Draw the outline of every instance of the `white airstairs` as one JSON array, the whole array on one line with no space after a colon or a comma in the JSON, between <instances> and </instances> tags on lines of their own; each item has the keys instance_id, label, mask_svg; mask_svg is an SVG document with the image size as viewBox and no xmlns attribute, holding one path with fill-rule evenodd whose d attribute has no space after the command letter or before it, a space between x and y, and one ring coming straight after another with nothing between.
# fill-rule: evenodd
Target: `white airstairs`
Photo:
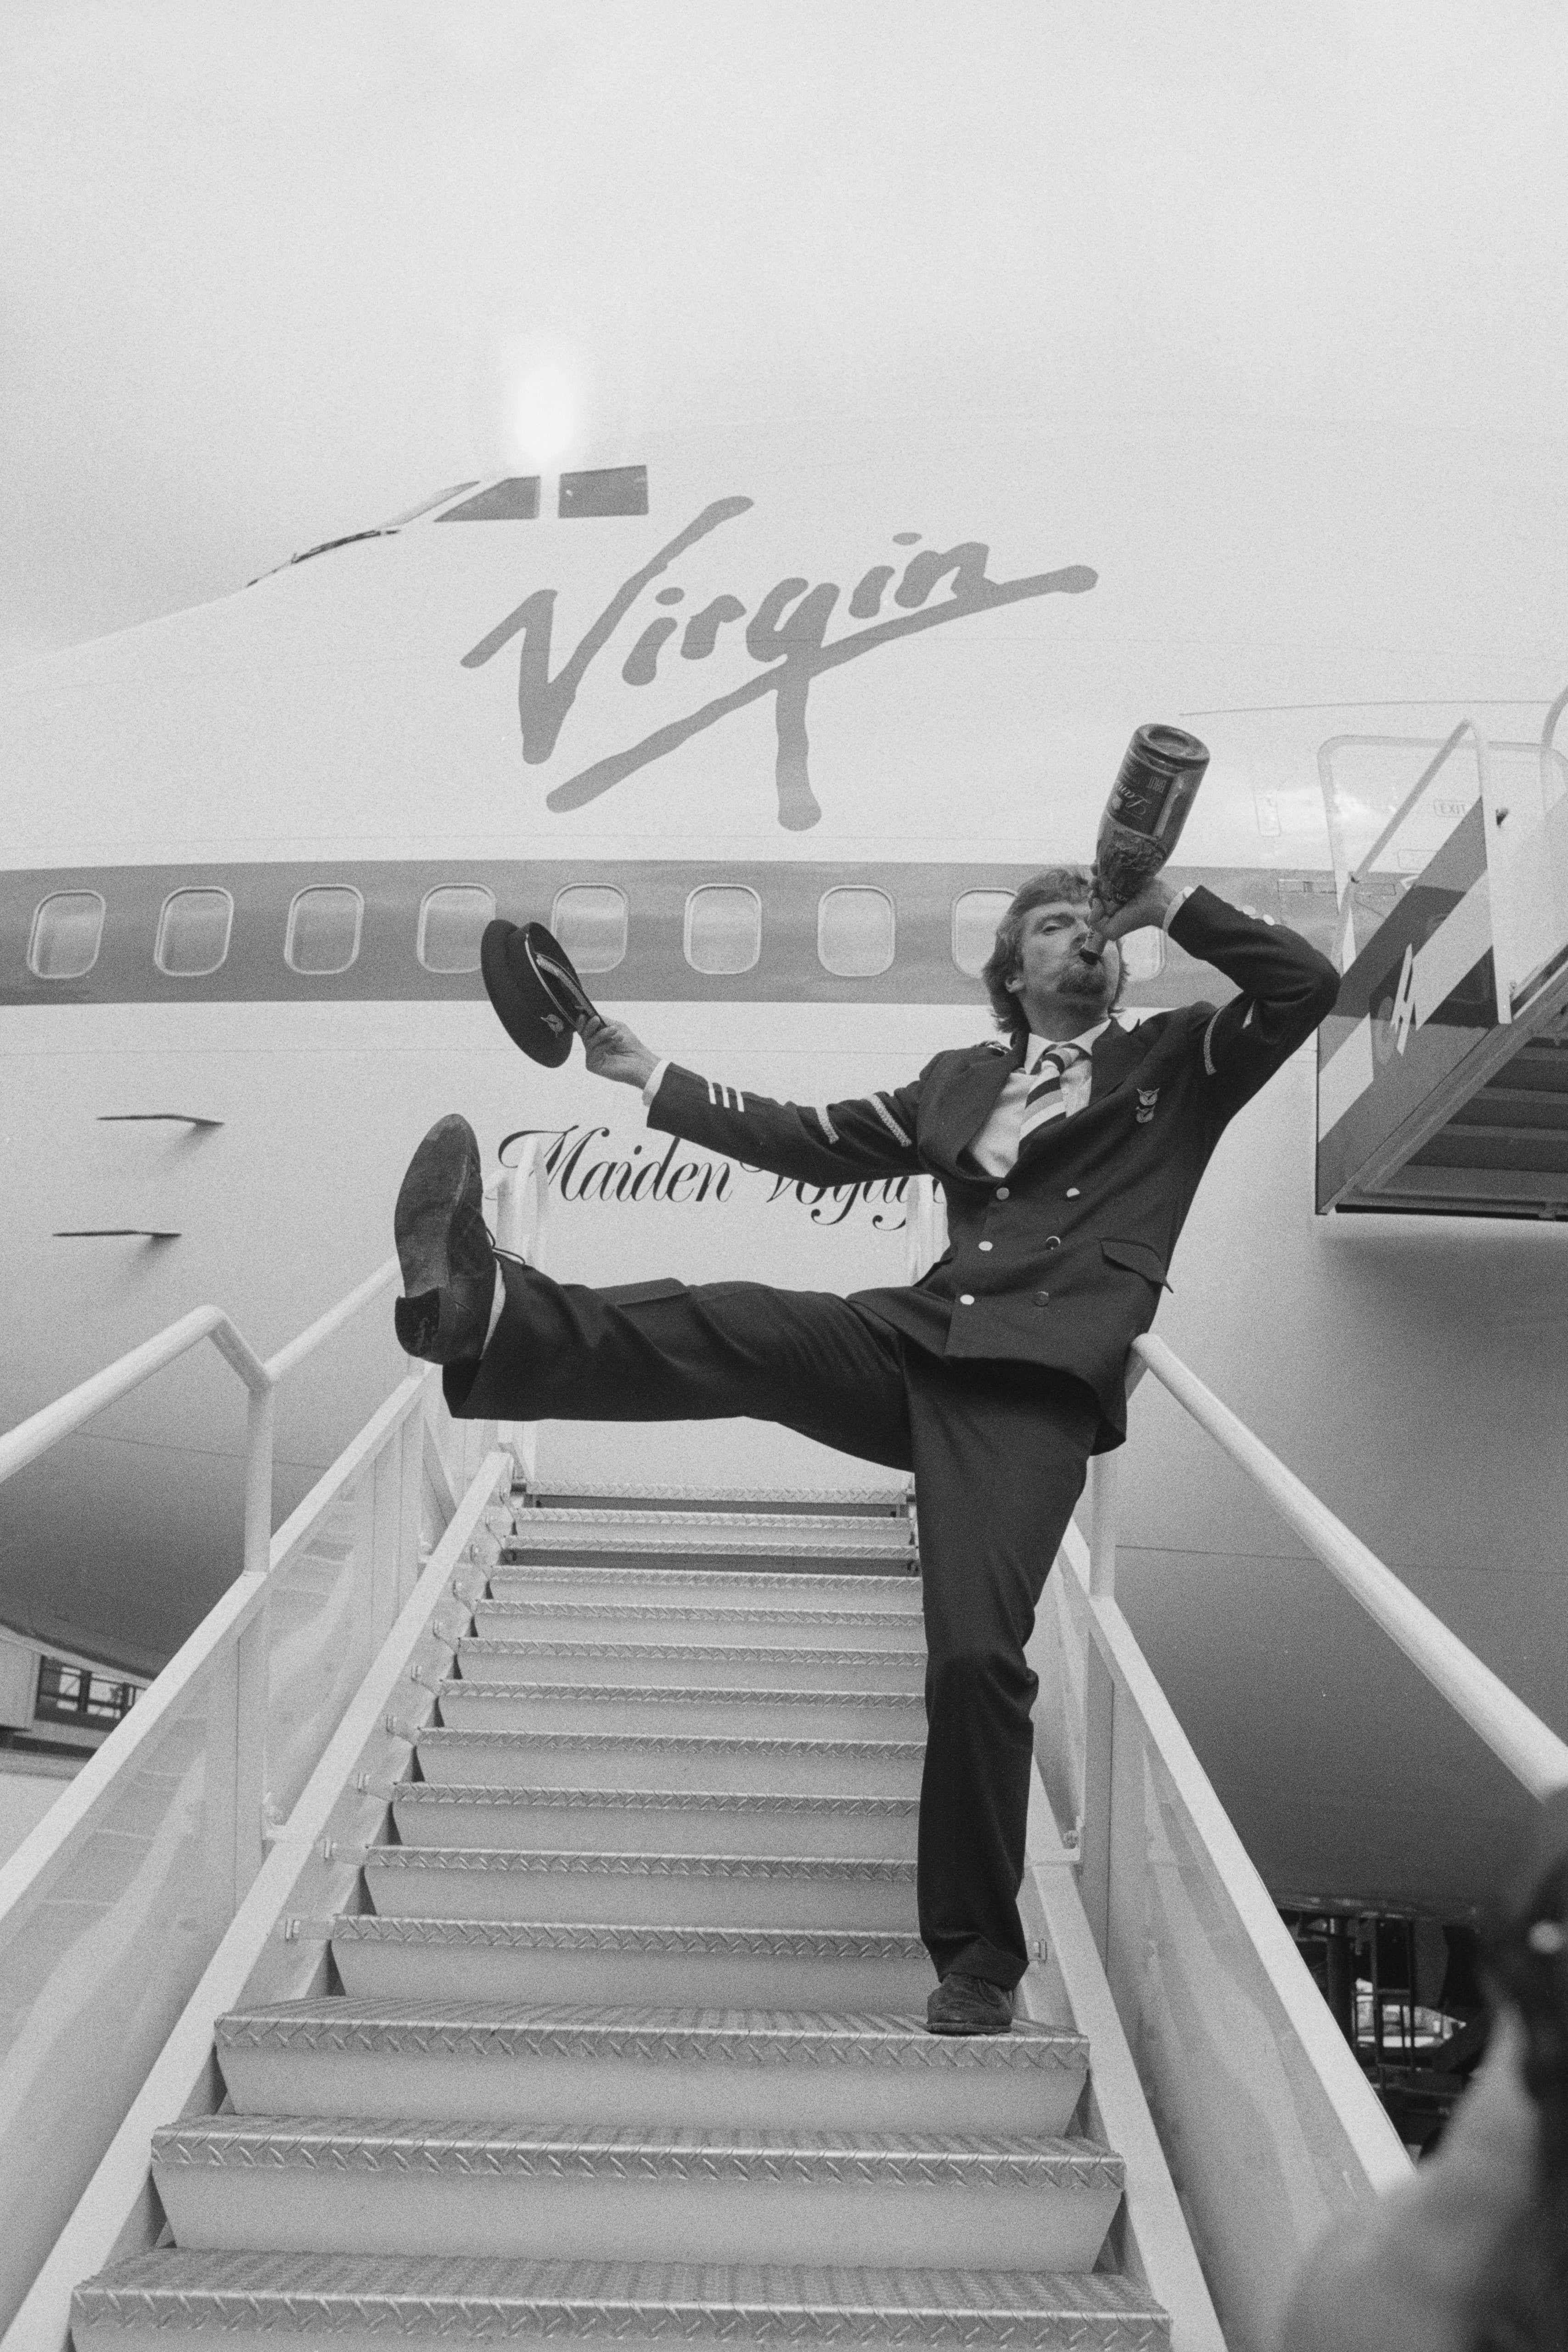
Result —
<instances>
[{"instance_id":1,"label":"white airstairs","mask_svg":"<svg viewBox=\"0 0 1568 2352\"><path fill-rule=\"evenodd\" d=\"M1324 2220L1397 2180L1407 2163L1138 1653L1113 1599L1113 1456L1095 1468L1092 1547L1070 1529L1030 1651L1042 1686L1023 1909L1033 1954L1012 2035L944 2042L922 2030L931 1971L915 1934L914 1864L924 1673L915 1520L901 1493L716 1496L541 1487L530 1433L451 1424L432 1375L416 1371L276 1535L254 1460L247 1571L0 1874L1 2352L132 2352L154 2343L479 2344L1112 2347L1266 2352L1296 2261ZM1534 1786L1568 1779L1568 1750L1468 1660L1470 1717ZM220 1317L204 1326L259 1395L393 1276L390 1267L267 1367ZM1441 1684L1452 1637L1379 1589L1380 1619ZM1276 1498L1347 1581L1349 1532L1281 1486ZM0 1479L74 1419L70 1399L0 1442ZM1146 1360L1237 1457L1222 1406L1153 1351Z\"/></svg>"}]
</instances>

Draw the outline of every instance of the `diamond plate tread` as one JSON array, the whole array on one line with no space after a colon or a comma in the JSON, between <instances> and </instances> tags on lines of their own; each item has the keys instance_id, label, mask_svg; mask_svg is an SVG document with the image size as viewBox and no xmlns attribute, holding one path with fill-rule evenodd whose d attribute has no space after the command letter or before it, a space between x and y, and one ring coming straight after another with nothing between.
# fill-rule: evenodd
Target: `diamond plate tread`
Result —
<instances>
[{"instance_id":1,"label":"diamond plate tread","mask_svg":"<svg viewBox=\"0 0 1568 2352\"><path fill-rule=\"evenodd\" d=\"M918 1764L925 1756L925 1739L873 1741L823 1738L748 1738L670 1733L578 1732L545 1730L531 1732L434 1725L420 1731L417 1744L421 1752L491 1752L527 1757L560 1752L580 1755L586 1760L598 1756L628 1754L672 1763L732 1757L737 1761L819 1758L851 1769L862 1764Z\"/></svg>"},{"instance_id":2,"label":"diamond plate tread","mask_svg":"<svg viewBox=\"0 0 1568 2352\"><path fill-rule=\"evenodd\" d=\"M399 2175L709 2182L729 2181L835 2187L897 2185L920 2189L1121 2191L1124 2172L1121 2157L1090 2140L918 2132L788 2134L725 2127L670 2126L651 2134L645 2127L583 2126L574 2132L524 2124L476 2126L389 2120L371 2126L355 2117L249 2116L226 2113L161 2127L152 2136L154 2168Z\"/></svg>"},{"instance_id":3,"label":"diamond plate tread","mask_svg":"<svg viewBox=\"0 0 1568 2352\"><path fill-rule=\"evenodd\" d=\"M607 1503L603 1508L592 1504L538 1505L514 1517L514 1538L531 1541L533 1529L628 1530L632 1528L679 1530L709 1524L719 1531L800 1534L804 1549L812 1548L808 1538L821 1534L847 1532L856 1542L875 1549L907 1542L909 1520L890 1515L884 1522L827 1512L776 1512L695 1507L670 1509Z\"/></svg>"},{"instance_id":4,"label":"diamond plate tread","mask_svg":"<svg viewBox=\"0 0 1568 2352\"><path fill-rule=\"evenodd\" d=\"M1168 2352L1168 2324L1161 2308L1129 2281L1106 2273L674 2265L253 2252L202 2252L169 2248L136 2257L78 2288L72 2311L79 2325L185 2332L376 2335L388 2340L621 2341L821 2347L930 2346L965 2352Z\"/></svg>"},{"instance_id":5,"label":"diamond plate tread","mask_svg":"<svg viewBox=\"0 0 1568 2352\"><path fill-rule=\"evenodd\" d=\"M729 1856L596 1852L387 1845L369 1849L365 1862L366 1871L641 1878L752 1881L831 1881L862 1885L894 1882L915 1887L917 1864L899 1858Z\"/></svg>"},{"instance_id":6,"label":"diamond plate tread","mask_svg":"<svg viewBox=\"0 0 1568 2352\"><path fill-rule=\"evenodd\" d=\"M535 1489L537 1502L514 1498L512 1508L529 1511L563 1507L549 1498L567 1496L611 1505L630 1498L646 1499L651 1505L687 1503L716 1512L753 1506L819 1507L823 1509L870 1507L902 1512L907 1507L907 1491L898 1488L802 1489L770 1487L723 1490L672 1485L582 1480L550 1485L542 1483Z\"/></svg>"},{"instance_id":7,"label":"diamond plate tread","mask_svg":"<svg viewBox=\"0 0 1568 2352\"><path fill-rule=\"evenodd\" d=\"M712 1662L716 1645L695 1643L685 1644L559 1639L528 1640L518 1636L464 1636L458 1645L459 1659L470 1654L479 1657L514 1657L520 1660L573 1659L635 1659L655 1654L662 1661L679 1659ZM726 1664L747 1662L763 1668L798 1664L802 1654L795 1648L775 1646L726 1646L722 1653ZM837 1650L829 1654L852 1679L855 1670L885 1665L891 1656L918 1662L919 1653L912 1649L905 1652Z\"/></svg>"},{"instance_id":8,"label":"diamond plate tread","mask_svg":"<svg viewBox=\"0 0 1568 2352\"><path fill-rule=\"evenodd\" d=\"M580 1608L601 1622L618 1623L673 1624L689 1622L695 1623L755 1624L762 1632L788 1626L837 1626L848 1631L920 1623L915 1612L818 1609L814 1610L758 1609L741 1606L688 1604L615 1603L585 1599ZM499 1597L477 1602L489 1617L526 1622L541 1615L559 1616L579 1606L568 1599L517 1601Z\"/></svg>"},{"instance_id":9,"label":"diamond plate tread","mask_svg":"<svg viewBox=\"0 0 1568 2352\"><path fill-rule=\"evenodd\" d=\"M536 1788L407 1781L398 1784L393 1796L394 1811L408 1806L423 1810L445 1805L466 1809L522 1807L589 1811L626 1810L701 1813L721 1811L754 1813L813 1811L839 1816L876 1816L889 1821L913 1819L918 1812L917 1798L649 1790Z\"/></svg>"},{"instance_id":10,"label":"diamond plate tread","mask_svg":"<svg viewBox=\"0 0 1568 2352\"><path fill-rule=\"evenodd\" d=\"M738 2066L879 2067L926 2074L1037 2070L1084 2072L1089 2044L1081 2034L1027 2024L1004 2036L935 2037L906 2019L757 2010L558 2006L400 2000L319 1995L224 2016L215 2026L218 2051L315 2052L456 2057L606 2059Z\"/></svg>"},{"instance_id":11,"label":"diamond plate tread","mask_svg":"<svg viewBox=\"0 0 1568 2352\"><path fill-rule=\"evenodd\" d=\"M874 1597L906 1603L900 1613L920 1614L921 1582L916 1573L833 1575L803 1571L718 1570L586 1565L566 1560L556 1566L543 1560L510 1561L504 1556L491 1575L493 1599L526 1590L529 1584L570 1575L576 1589L590 1591L601 1588L633 1596L672 1595L682 1591L698 1593L720 1581L748 1595L810 1595L819 1593L850 1601ZM494 1590L498 1581L506 1592Z\"/></svg>"},{"instance_id":12,"label":"diamond plate tread","mask_svg":"<svg viewBox=\"0 0 1568 2352\"><path fill-rule=\"evenodd\" d=\"M441 1920L358 1914L338 1916L332 1922L332 1943L502 1950L569 1950L612 1954L659 1954L677 1957L711 1956L737 1960L757 1957L841 1962L925 1960L925 1948L917 1935L894 1931L755 1929L581 1923Z\"/></svg>"},{"instance_id":13,"label":"diamond plate tread","mask_svg":"<svg viewBox=\"0 0 1568 2352\"><path fill-rule=\"evenodd\" d=\"M920 1691L871 1691L823 1688L790 1689L735 1686L606 1685L485 1681L453 1676L437 1685L437 1696L444 1704L456 1698L462 1705L531 1701L607 1702L619 1705L654 1704L674 1708L693 1703L776 1707L796 1705L816 1707L847 1704L915 1715L924 1726L925 1706Z\"/></svg>"}]
</instances>

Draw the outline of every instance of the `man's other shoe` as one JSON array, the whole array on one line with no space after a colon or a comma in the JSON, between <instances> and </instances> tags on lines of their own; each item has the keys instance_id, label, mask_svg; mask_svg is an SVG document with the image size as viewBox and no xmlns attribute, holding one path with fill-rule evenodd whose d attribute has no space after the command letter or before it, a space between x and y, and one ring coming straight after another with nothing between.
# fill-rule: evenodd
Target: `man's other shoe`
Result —
<instances>
[{"instance_id":1,"label":"man's other shoe","mask_svg":"<svg viewBox=\"0 0 1568 2352\"><path fill-rule=\"evenodd\" d=\"M486 1345L497 1276L496 1261L483 1217L483 1182L479 1146L471 1126L458 1114L441 1118L425 1136L406 1170L394 1210L394 1234L406 1296L395 1302L394 1323L399 1342L405 1353L444 1364L478 1360Z\"/></svg>"},{"instance_id":2,"label":"man's other shoe","mask_svg":"<svg viewBox=\"0 0 1568 2352\"><path fill-rule=\"evenodd\" d=\"M1000 2034L1010 2032L1013 2020L1013 1998L1010 1990L969 1974L956 1971L945 1978L928 1998L926 2026L929 2033L952 2036Z\"/></svg>"}]
</instances>

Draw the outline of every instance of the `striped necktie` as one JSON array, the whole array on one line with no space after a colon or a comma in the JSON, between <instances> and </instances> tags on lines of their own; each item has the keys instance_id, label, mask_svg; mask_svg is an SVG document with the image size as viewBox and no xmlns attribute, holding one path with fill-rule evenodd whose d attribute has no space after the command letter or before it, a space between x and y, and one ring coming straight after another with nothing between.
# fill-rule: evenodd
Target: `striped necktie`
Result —
<instances>
[{"instance_id":1,"label":"striped necktie","mask_svg":"<svg viewBox=\"0 0 1568 2352\"><path fill-rule=\"evenodd\" d=\"M1082 1047L1070 1043L1061 1044L1041 1053L1030 1075L1031 1082L1025 1101L1019 1141L1019 1156L1033 1139L1051 1122L1066 1116L1066 1107L1061 1082L1066 1070L1085 1055Z\"/></svg>"}]
</instances>

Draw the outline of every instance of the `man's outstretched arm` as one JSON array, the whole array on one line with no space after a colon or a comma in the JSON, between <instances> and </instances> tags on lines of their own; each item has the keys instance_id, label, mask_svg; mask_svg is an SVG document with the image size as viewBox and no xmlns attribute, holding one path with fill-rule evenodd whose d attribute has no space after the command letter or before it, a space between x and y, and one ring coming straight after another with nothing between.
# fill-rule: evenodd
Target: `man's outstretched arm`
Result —
<instances>
[{"instance_id":1,"label":"man's outstretched arm","mask_svg":"<svg viewBox=\"0 0 1568 2352\"><path fill-rule=\"evenodd\" d=\"M1192 955L1212 964L1238 985L1241 993L1216 1013L1201 1034L1204 1074L1211 1087L1214 1112L1219 1124L1229 1118L1306 1040L1334 1006L1340 978L1333 964L1293 930L1249 917L1199 885L1187 893L1168 920L1169 935Z\"/></svg>"},{"instance_id":2,"label":"man's outstretched arm","mask_svg":"<svg viewBox=\"0 0 1568 2352\"><path fill-rule=\"evenodd\" d=\"M594 1074L643 1089L650 1126L794 1181L830 1184L918 1172L922 1165L915 1142L915 1123L922 1082L821 1108L784 1103L710 1080L655 1056L624 1024L601 1019L584 1024L581 1032L588 1066Z\"/></svg>"}]
</instances>

